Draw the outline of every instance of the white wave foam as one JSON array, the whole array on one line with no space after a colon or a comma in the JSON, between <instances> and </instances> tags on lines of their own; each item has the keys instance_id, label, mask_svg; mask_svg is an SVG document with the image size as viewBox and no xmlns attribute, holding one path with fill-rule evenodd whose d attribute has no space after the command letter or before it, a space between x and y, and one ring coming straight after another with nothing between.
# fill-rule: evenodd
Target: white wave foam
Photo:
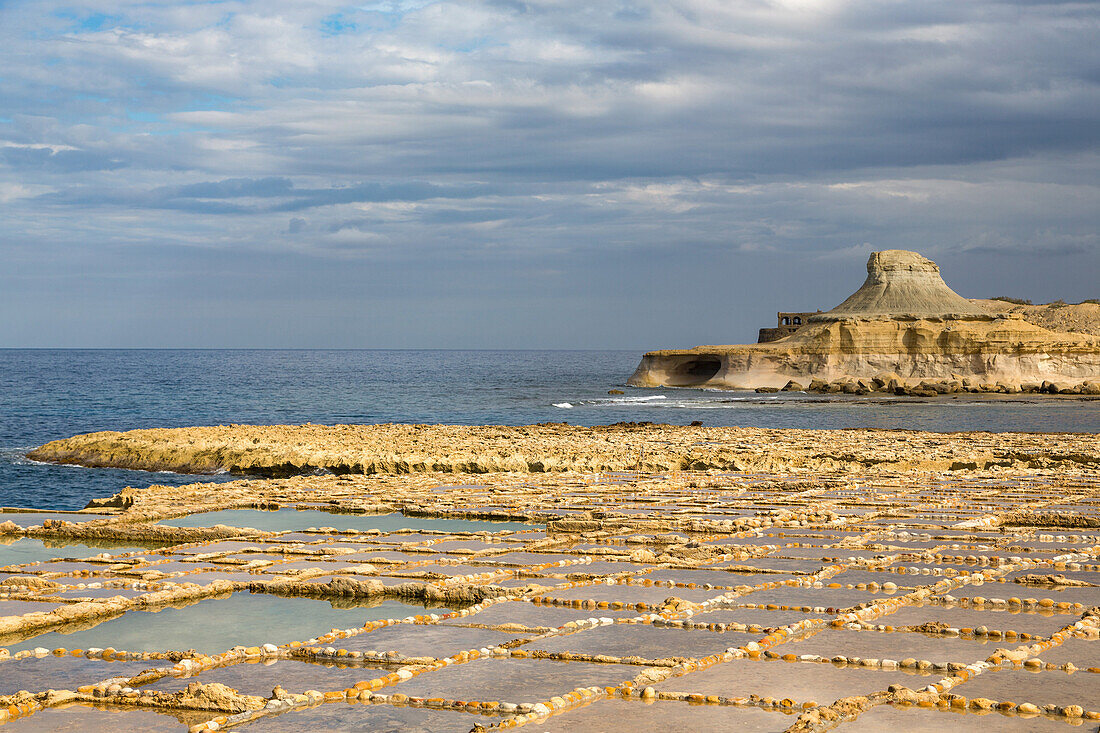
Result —
<instances>
[{"instance_id":1,"label":"white wave foam","mask_svg":"<svg viewBox=\"0 0 1100 733\"><path fill-rule=\"evenodd\" d=\"M553 403L554 407L565 409L573 409L573 404L566 402L560 403Z\"/></svg>"},{"instance_id":2,"label":"white wave foam","mask_svg":"<svg viewBox=\"0 0 1100 733\"><path fill-rule=\"evenodd\" d=\"M25 453L33 448L19 448L12 450L0 450L0 463L7 463L18 466L38 466L47 468L70 469L85 471L103 471L104 467L86 466L78 464L60 463L30 459ZM166 470L118 469L105 467L110 470L131 471L135 473L163 474L183 476L192 475L203 475L201 474L182 474L178 472ZM220 471L217 473L228 473L228 471Z\"/></svg>"},{"instance_id":3,"label":"white wave foam","mask_svg":"<svg viewBox=\"0 0 1100 733\"><path fill-rule=\"evenodd\" d=\"M643 405L663 401L669 399L663 395L651 395L652 396L606 398L600 399L581 400L576 403L582 405L601 406L620 406Z\"/></svg>"}]
</instances>

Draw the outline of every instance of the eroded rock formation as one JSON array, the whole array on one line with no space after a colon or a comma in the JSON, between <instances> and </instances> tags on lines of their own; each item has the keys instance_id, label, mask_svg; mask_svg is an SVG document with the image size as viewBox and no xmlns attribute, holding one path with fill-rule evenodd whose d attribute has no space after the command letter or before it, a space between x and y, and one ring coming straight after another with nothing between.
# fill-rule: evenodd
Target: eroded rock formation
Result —
<instances>
[{"instance_id":1,"label":"eroded rock formation","mask_svg":"<svg viewBox=\"0 0 1100 733\"><path fill-rule=\"evenodd\" d=\"M1028 322L1015 312L995 313L954 293L944 282L935 263L915 252L891 250L873 253L867 263L868 277L861 288L833 310L809 317L807 325L788 337L765 344L696 347L692 349L648 352L629 381L634 386L714 387L736 389L809 387L814 380L823 383L866 379L865 390L874 391L869 380L879 377L883 389L893 380L901 387L925 381L959 383L957 391L981 385L1004 386L997 391L1039 391L1045 382L1056 387L1045 392L1100 392L1089 384L1100 381L1100 338L1089 334L1054 332Z\"/></svg>"}]
</instances>

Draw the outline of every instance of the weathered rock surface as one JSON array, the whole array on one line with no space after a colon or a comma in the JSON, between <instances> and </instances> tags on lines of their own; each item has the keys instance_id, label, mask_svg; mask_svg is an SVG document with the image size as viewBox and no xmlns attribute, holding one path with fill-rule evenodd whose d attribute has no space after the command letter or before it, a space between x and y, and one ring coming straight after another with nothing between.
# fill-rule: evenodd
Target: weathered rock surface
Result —
<instances>
[{"instance_id":1,"label":"weathered rock surface","mask_svg":"<svg viewBox=\"0 0 1100 733\"><path fill-rule=\"evenodd\" d=\"M1043 511L1030 512L1026 511L1019 511L1008 514L1003 522L1007 526L1025 526L1071 528L1079 529L1088 528L1100 528L1100 517L1073 512Z\"/></svg>"},{"instance_id":2,"label":"weathered rock surface","mask_svg":"<svg viewBox=\"0 0 1100 733\"><path fill-rule=\"evenodd\" d=\"M1068 578L1063 574L1043 575L1045 574L1026 574L1013 579L1014 583L1031 586L1046 587L1056 586L1071 587L1095 587L1094 583L1074 578Z\"/></svg>"},{"instance_id":3,"label":"weathered rock surface","mask_svg":"<svg viewBox=\"0 0 1100 733\"><path fill-rule=\"evenodd\" d=\"M688 350L653 351L646 354L628 383L638 387L681 386L741 389L782 388L792 381L802 385L817 380L842 384L844 380L871 380L884 373L896 374L901 386L911 387L922 380L975 381L990 387L979 391L1019 391L1022 383L1060 382L1080 393L1087 391L1083 383L1100 380L1100 337L1087 334L1054 332L1024 320L1018 312L995 313L954 293L945 285L934 262L912 252L893 250L874 253L868 261L868 278L860 289L836 308L809 318L807 324L790 336L770 343L728 346L703 346ZM857 394L873 391L870 385L827 390ZM932 396L943 392L924 386L916 395Z\"/></svg>"},{"instance_id":4,"label":"weathered rock surface","mask_svg":"<svg viewBox=\"0 0 1100 733\"><path fill-rule=\"evenodd\" d=\"M220 683L214 683L202 684L198 682L192 682L183 690L173 695L174 699L165 705L171 707L173 703L180 708L186 709L207 710L225 712L243 712L249 710L257 710L264 707L266 700L261 697L241 694L236 690Z\"/></svg>"},{"instance_id":5,"label":"weathered rock surface","mask_svg":"<svg viewBox=\"0 0 1100 733\"><path fill-rule=\"evenodd\" d=\"M259 581L249 584L249 590L254 593L267 593L275 595L326 598L334 597L359 598L385 597L412 600L418 602L472 604L491 598L519 595L526 589L456 583L442 586L419 582L412 582L387 586L376 580L360 580L352 578L336 578L326 583L318 583L295 580L272 581L266 582Z\"/></svg>"},{"instance_id":6,"label":"weathered rock surface","mask_svg":"<svg viewBox=\"0 0 1100 733\"><path fill-rule=\"evenodd\" d=\"M36 460L137 469L203 473L221 470L276 477L301 474L324 469L336 474L484 473L515 472L709 470L766 471L808 468L819 470L945 470L978 469L993 466L1070 467L1100 462L1100 437L972 433L964 446L959 441L944 441L942 434L892 431L823 431L624 424L590 427L549 424L526 426L425 426L421 425L307 426L226 426L91 433L49 443L29 453ZM205 501L226 505L256 500L244 487L223 486L216 492L205 491ZM58 532L96 532L105 519L78 525L66 523ZM118 518L131 522L150 517L138 503ZM136 526L137 534L163 530Z\"/></svg>"},{"instance_id":7,"label":"weathered rock surface","mask_svg":"<svg viewBox=\"0 0 1100 733\"><path fill-rule=\"evenodd\" d=\"M1100 638L1095 531L1039 531L1025 525L1091 528L1100 485L1100 437L1094 435L938 434L898 431L774 431L631 425L591 428L546 425L527 428L321 427L217 428L116 435L140 456L166 447L197 459L232 444L241 456L295 466L344 461L356 452L431 455L482 466L518 453L554 463L553 472L462 475L416 471L401 459L383 466L399 472L369 475L311 471L291 477L125 489L108 503L122 512L84 523L100 533L127 533L164 517L227 508L326 510L340 515L402 512L407 517L522 519L529 527L451 526L343 529L300 525L261 534L225 527L167 548L20 564L18 574L0 583L0 600L55 610L0 617L0 643L21 643L46 630L79 631L124 613L204 602L212 613L174 616L191 631L167 649L76 648L0 650L6 690L32 690L0 698L0 723L71 704L111 706L119 729L139 728L143 709L179 718L195 732L236 728L257 719L323 704L351 702L490 713L498 728L546 717L620 698L780 710L797 719L775 717L790 731L874 728L875 707L963 709L1060 718L1071 724L1100 719L1083 677L1100 670L1052 663L1054 650ZM320 598L337 608L360 608L392 596L426 608L397 609L395 619L349 613L350 628L332 628L325 613L291 639L281 613L230 619L204 600L250 590L261 594L249 603L274 604L268 594ZM733 461L796 467L781 471L627 471L610 476L561 472L600 461L622 461L640 454L681 465ZM816 702L781 681L813 678L828 665L869 670ZM610 671L612 685L563 691L562 663L634 666ZM510 680L485 658L512 659L528 690L542 674L544 694L511 703ZM1037 680L1072 674L1085 686L1054 705L1037 696ZM220 653L202 651L212 618L252 637ZM37 529L0 524L8 535L66 531L73 523L50 519ZM967 689L983 673L1006 675L1002 694ZM972 627L950 627L933 607L966 609ZM758 672L780 660L795 665L762 690ZM910 689L877 669L924 671ZM41 689L87 675L89 683L72 690ZM215 678L253 692L276 685L269 699L240 693ZM997 670L1007 663L1039 672L1040 678ZM37 674L43 666L67 671L55 681ZM748 696L726 697L715 680L735 681L729 689ZM48 728L46 716L18 724L22 728ZM954 637L994 642L980 651ZM854 657L851 640L876 658ZM919 647L938 661L907 657ZM717 678L699 672L730 664ZM255 643L258 618L268 643ZM452 668L473 662L458 680ZM431 643L410 657L418 638Z\"/></svg>"},{"instance_id":8,"label":"weathered rock surface","mask_svg":"<svg viewBox=\"0 0 1100 733\"><path fill-rule=\"evenodd\" d=\"M1030 323L1054 332L1074 332L1100 336L1100 302L1086 302L1075 304L1068 304L1060 302L1034 305L1013 303L1005 300L989 299L971 299L971 303L981 307L995 314L1008 314L1017 315Z\"/></svg>"},{"instance_id":9,"label":"weathered rock surface","mask_svg":"<svg viewBox=\"0 0 1100 733\"><path fill-rule=\"evenodd\" d=\"M827 322L853 318L884 317L906 320L923 320L989 319L990 314L988 310L958 295L945 284L935 263L915 252L900 250L887 250L872 253L867 264L868 275L863 285L841 304L827 312L809 317L809 322Z\"/></svg>"}]
</instances>

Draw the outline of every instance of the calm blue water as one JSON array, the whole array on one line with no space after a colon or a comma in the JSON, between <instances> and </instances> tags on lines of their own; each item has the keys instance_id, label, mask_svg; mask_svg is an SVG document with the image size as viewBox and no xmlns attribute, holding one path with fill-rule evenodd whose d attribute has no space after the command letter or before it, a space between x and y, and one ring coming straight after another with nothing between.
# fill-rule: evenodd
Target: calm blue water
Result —
<instances>
[{"instance_id":1,"label":"calm blue water","mask_svg":"<svg viewBox=\"0 0 1100 733\"><path fill-rule=\"evenodd\" d=\"M50 440L88 431L236 423L380 423L525 424L550 421L590 424L630 421L769 427L826 428L876 427L932 430L1053 431L1100 432L1100 402L1028 397L1005 398L871 399L845 396L763 395L695 390L626 389L626 396L608 396L608 389L622 388L641 356L635 351L415 351L121 350L0 350L0 505L78 510L92 497L111 495L126 485L180 484L197 478L173 474L37 465L23 459L25 450Z\"/></svg>"}]
</instances>

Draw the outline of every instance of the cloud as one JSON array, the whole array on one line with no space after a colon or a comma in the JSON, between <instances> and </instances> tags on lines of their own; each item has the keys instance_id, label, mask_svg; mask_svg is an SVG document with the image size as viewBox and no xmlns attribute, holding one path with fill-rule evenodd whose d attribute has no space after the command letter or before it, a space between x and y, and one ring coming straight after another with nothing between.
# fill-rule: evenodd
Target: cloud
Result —
<instances>
[{"instance_id":1,"label":"cloud","mask_svg":"<svg viewBox=\"0 0 1100 733\"><path fill-rule=\"evenodd\" d=\"M403 183L382 183L370 182L335 188L294 190L290 201L274 206L272 211L298 211L323 206L370 202L409 201L420 201L430 199L452 199L475 198L490 190L488 187L474 185L444 186L415 181Z\"/></svg>"},{"instance_id":2,"label":"cloud","mask_svg":"<svg viewBox=\"0 0 1100 733\"><path fill-rule=\"evenodd\" d=\"M70 173L86 171L108 171L126 167L125 161L108 153L85 150L64 149L56 150L46 147L18 146L0 147L0 160L12 169L19 171L37 170L50 173Z\"/></svg>"},{"instance_id":3,"label":"cloud","mask_svg":"<svg viewBox=\"0 0 1100 733\"><path fill-rule=\"evenodd\" d=\"M235 178L145 189L120 187L105 190L89 186L42 194L41 200L57 205L107 206L137 209L160 209L183 210L214 214L233 214L279 212L294 212L337 205L394 202L413 202L437 199L473 199L492 191L490 187L474 185L438 185L415 181L392 183L366 182L328 188L296 187L290 179L282 177L268 177L263 179Z\"/></svg>"},{"instance_id":4,"label":"cloud","mask_svg":"<svg viewBox=\"0 0 1100 733\"><path fill-rule=\"evenodd\" d=\"M194 198L217 199L249 197L259 197L264 198L288 195L293 189L293 184L289 179L282 177L269 177L261 179L238 178L211 182L194 183L171 188L165 188L154 191L173 198Z\"/></svg>"},{"instance_id":5,"label":"cloud","mask_svg":"<svg viewBox=\"0 0 1100 733\"><path fill-rule=\"evenodd\" d=\"M643 287L658 266L692 283L734 257L840 264L860 260L869 248L904 247L963 261L1004 253L1014 262L1072 260L1100 263L1100 49L1094 39L1100 7L1082 3L930 0L910 5L871 0L627 0L605 4L565 0L394 0L355 5L338 0L189 2L16 0L5 4L0 46L0 241L22 242L28 251L70 241L125 270L128 246L170 257L166 248L292 257L295 274L354 256L403 273L428 292L464 260L487 276L514 280L519 272L560 272L565 282L587 283L593 268L610 267Z\"/></svg>"}]
</instances>

